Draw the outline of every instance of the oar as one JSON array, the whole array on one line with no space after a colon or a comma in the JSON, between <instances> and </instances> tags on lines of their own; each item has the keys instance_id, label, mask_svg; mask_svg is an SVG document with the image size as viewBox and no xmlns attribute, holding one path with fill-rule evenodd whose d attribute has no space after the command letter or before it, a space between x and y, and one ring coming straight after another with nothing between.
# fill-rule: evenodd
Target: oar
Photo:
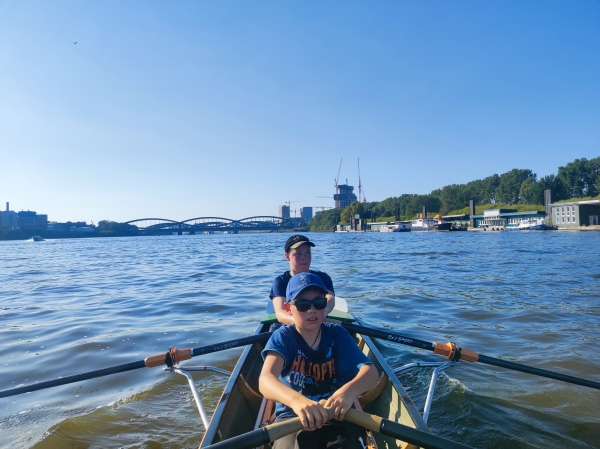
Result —
<instances>
[{"instance_id":1,"label":"oar","mask_svg":"<svg viewBox=\"0 0 600 449\"><path fill-rule=\"evenodd\" d=\"M560 373L503 360L477 353L471 350L458 347L453 343L442 343L434 342L432 343L412 338L388 331L342 322L341 325L349 331L414 347L431 351L437 354L443 355L448 359L457 362L461 360L472 362L478 361L487 364L553 379L600 390L600 382L597 382Z\"/></svg>"},{"instance_id":2,"label":"oar","mask_svg":"<svg viewBox=\"0 0 600 449\"><path fill-rule=\"evenodd\" d=\"M123 372L146 367L154 367L166 364L170 366L179 362L197 356L265 341L271 336L272 332L268 332L247 337L223 342L197 348L187 348L180 350L173 348L165 354L156 354L145 359L101 369L86 372L28 385L0 391L0 398L26 393L52 387Z\"/></svg>"},{"instance_id":3,"label":"oar","mask_svg":"<svg viewBox=\"0 0 600 449\"><path fill-rule=\"evenodd\" d=\"M402 441L413 444L420 448L435 449L470 449L470 447L411 427L406 426L384 418L351 408L345 415L343 419L365 428Z\"/></svg>"},{"instance_id":4,"label":"oar","mask_svg":"<svg viewBox=\"0 0 600 449\"><path fill-rule=\"evenodd\" d=\"M272 424L266 426L208 446L207 448L216 449L241 449L259 447L270 443L276 440L303 429L303 426L299 418L293 418L287 420ZM334 414L333 408L326 408L328 415L327 420L333 419Z\"/></svg>"},{"instance_id":5,"label":"oar","mask_svg":"<svg viewBox=\"0 0 600 449\"><path fill-rule=\"evenodd\" d=\"M368 429L427 449L471 449L471 447L416 429L367 413L350 408L343 419ZM243 449L257 447L267 444L285 436L304 429L298 417L266 426L208 446L207 449ZM326 408L329 414L328 420L333 418L333 408Z\"/></svg>"}]
</instances>

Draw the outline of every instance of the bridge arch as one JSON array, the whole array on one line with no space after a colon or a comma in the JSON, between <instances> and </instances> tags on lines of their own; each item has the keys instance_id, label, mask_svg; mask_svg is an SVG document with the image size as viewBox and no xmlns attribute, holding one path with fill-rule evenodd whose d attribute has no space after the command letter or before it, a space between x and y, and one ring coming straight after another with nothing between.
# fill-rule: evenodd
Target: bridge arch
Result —
<instances>
[{"instance_id":1,"label":"bridge arch","mask_svg":"<svg viewBox=\"0 0 600 449\"><path fill-rule=\"evenodd\" d=\"M236 232L245 230L250 231L272 231L284 228L289 227L289 223L280 217L272 216L254 216L236 220L223 217L214 217L213 216L192 218L181 221L159 218L144 218L136 219L124 222L135 226L141 231L182 231L199 232L230 231Z\"/></svg>"}]
</instances>

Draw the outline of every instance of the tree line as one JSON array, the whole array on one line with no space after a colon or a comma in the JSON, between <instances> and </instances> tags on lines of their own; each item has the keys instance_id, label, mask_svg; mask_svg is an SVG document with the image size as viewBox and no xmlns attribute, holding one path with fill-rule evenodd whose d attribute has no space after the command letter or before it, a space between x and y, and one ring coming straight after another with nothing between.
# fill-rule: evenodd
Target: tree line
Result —
<instances>
[{"instance_id":1,"label":"tree line","mask_svg":"<svg viewBox=\"0 0 600 449\"><path fill-rule=\"evenodd\" d=\"M138 229L136 226L127 223L123 223L106 220L102 220L97 224L96 230L99 235L108 236L122 236L137 235Z\"/></svg>"},{"instance_id":2,"label":"tree line","mask_svg":"<svg viewBox=\"0 0 600 449\"><path fill-rule=\"evenodd\" d=\"M333 209L317 213L310 223L310 231L332 230L337 223L348 223L351 216L359 214L362 219L375 220L405 220L414 219L424 206L433 214L449 215L455 213L464 213L470 199L479 205L489 205L493 207L523 205L538 205L543 208L545 189L552 189L552 198L554 202L563 200L595 197L600 195L600 156L589 160L581 158L559 167L557 174L551 174L538 179L536 173L528 169L513 169L501 175L496 174L464 184L456 184L448 185L424 195L404 194L397 197L391 197L379 202L360 203L356 201L344 209Z\"/></svg>"}]
</instances>

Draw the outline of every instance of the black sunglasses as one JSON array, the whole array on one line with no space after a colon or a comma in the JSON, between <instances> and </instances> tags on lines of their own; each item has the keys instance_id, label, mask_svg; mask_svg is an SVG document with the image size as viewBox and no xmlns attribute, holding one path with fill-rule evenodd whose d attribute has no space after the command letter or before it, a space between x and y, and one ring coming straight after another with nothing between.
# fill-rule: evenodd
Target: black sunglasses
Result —
<instances>
[{"instance_id":1,"label":"black sunglasses","mask_svg":"<svg viewBox=\"0 0 600 449\"><path fill-rule=\"evenodd\" d=\"M327 297L322 297L320 298L316 298L312 300L304 299L300 299L292 301L289 304L295 305L298 311L303 312L310 310L312 304L316 310L321 310L326 308L327 304Z\"/></svg>"}]
</instances>

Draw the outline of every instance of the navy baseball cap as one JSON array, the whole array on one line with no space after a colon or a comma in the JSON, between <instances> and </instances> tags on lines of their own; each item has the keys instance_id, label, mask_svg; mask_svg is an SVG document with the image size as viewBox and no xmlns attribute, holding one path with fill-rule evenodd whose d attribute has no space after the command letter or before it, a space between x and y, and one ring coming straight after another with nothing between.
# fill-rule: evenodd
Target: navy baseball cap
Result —
<instances>
[{"instance_id":1,"label":"navy baseball cap","mask_svg":"<svg viewBox=\"0 0 600 449\"><path fill-rule=\"evenodd\" d=\"M308 238L302 235L293 235L287 239L287 240L285 244L285 252L288 253L291 249L295 249L303 244L308 244L312 247L316 246L315 245L314 243L310 242Z\"/></svg>"},{"instance_id":2,"label":"navy baseball cap","mask_svg":"<svg viewBox=\"0 0 600 449\"><path fill-rule=\"evenodd\" d=\"M310 287L320 289L325 295L328 292L321 278L313 273L306 272L295 275L291 278L287 286L286 293L286 302L289 302L293 300L304 290Z\"/></svg>"}]
</instances>

